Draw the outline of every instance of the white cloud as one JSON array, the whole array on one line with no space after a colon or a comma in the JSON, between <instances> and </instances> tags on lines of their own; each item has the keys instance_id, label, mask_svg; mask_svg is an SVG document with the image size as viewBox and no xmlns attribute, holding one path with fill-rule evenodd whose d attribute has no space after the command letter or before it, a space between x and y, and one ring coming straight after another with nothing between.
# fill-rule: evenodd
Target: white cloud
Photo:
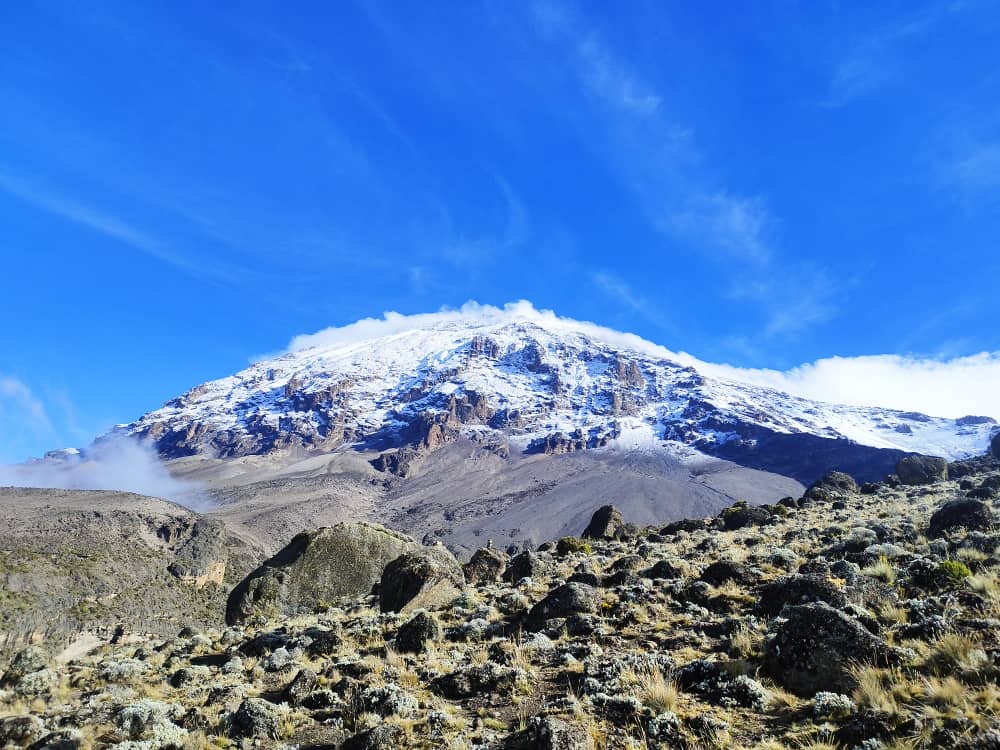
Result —
<instances>
[{"instance_id":1,"label":"white cloud","mask_svg":"<svg viewBox=\"0 0 1000 750\"><path fill-rule=\"evenodd\" d=\"M814 400L864 406L876 406L907 411L917 411L935 416L955 418L968 415L980 415L1000 419L1000 352L983 352L975 355L946 359L933 359L896 355L880 355L824 358L786 371L735 368L727 365L703 365L698 368L707 374L769 387Z\"/></svg>"},{"instance_id":2,"label":"white cloud","mask_svg":"<svg viewBox=\"0 0 1000 750\"><path fill-rule=\"evenodd\" d=\"M735 196L720 191L711 193L700 193L691 198L678 210L671 213L667 219L668 225L672 230L697 244L718 249L746 260L757 262L766 262L771 258L765 237L771 220L761 199Z\"/></svg>"},{"instance_id":3,"label":"white cloud","mask_svg":"<svg viewBox=\"0 0 1000 750\"><path fill-rule=\"evenodd\" d=\"M524 300L497 307L470 301L458 309L444 309L435 313L410 315L388 312L380 319L370 318L345 326L329 328L314 334L294 337L289 346L289 352L314 347L347 347L370 339L393 335L418 328L449 323L477 327L517 321L534 322L550 330L581 333L615 347L631 349L651 356L666 358L697 369L705 375L768 387L806 398L828 402L922 412L934 416L955 418L971 414L1000 418L1000 351L947 359L933 359L896 355L823 358L785 371L743 368L705 362L687 353L673 351L635 335L621 332L592 323L563 318L548 310L538 310L529 302Z\"/></svg>"},{"instance_id":4,"label":"white cloud","mask_svg":"<svg viewBox=\"0 0 1000 750\"><path fill-rule=\"evenodd\" d=\"M99 440L84 452L63 451L45 458L14 465L0 465L0 485L68 489L125 491L167 499L197 510L212 505L200 484L177 479L171 476L152 448L124 436L113 435Z\"/></svg>"}]
</instances>

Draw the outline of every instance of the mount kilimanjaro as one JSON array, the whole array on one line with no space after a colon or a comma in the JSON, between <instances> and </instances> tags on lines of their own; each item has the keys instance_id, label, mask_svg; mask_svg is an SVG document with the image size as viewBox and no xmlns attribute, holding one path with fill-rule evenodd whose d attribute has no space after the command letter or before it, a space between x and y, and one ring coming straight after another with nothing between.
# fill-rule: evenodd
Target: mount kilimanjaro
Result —
<instances>
[{"instance_id":1,"label":"mount kilimanjaro","mask_svg":"<svg viewBox=\"0 0 1000 750\"><path fill-rule=\"evenodd\" d=\"M206 483L226 520L273 550L298 530L362 515L468 552L489 538L518 543L554 537L576 526L601 504L613 500L640 523L714 512L738 499L767 503L797 492L832 468L845 471L862 481L885 477L905 453L922 453L955 459L982 453L997 425L987 416L943 419L912 412L821 403L717 375L714 368L631 335L515 305L363 322L299 339L288 353L259 361L239 374L202 384L114 432L150 443L174 474Z\"/></svg>"}]
</instances>

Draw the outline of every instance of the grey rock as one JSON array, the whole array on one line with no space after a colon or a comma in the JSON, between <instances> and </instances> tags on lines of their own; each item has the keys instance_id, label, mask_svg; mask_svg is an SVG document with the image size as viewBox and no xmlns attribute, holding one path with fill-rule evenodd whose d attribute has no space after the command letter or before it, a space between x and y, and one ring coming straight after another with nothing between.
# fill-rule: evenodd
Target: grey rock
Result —
<instances>
[{"instance_id":1,"label":"grey rock","mask_svg":"<svg viewBox=\"0 0 1000 750\"><path fill-rule=\"evenodd\" d=\"M229 597L226 614L227 624L239 624L255 614L270 617L285 617L313 611L322 604L341 597L365 595L379 579L386 565L406 552L418 549L417 543L410 537L386 529L376 524L358 522L341 524L299 534L283 549L234 588Z\"/></svg>"},{"instance_id":2,"label":"grey rock","mask_svg":"<svg viewBox=\"0 0 1000 750\"><path fill-rule=\"evenodd\" d=\"M923 485L948 479L948 462L943 458L921 455L910 455L902 458L897 462L896 473L902 483L908 485Z\"/></svg>"},{"instance_id":3,"label":"grey rock","mask_svg":"<svg viewBox=\"0 0 1000 750\"><path fill-rule=\"evenodd\" d=\"M481 548L474 553L469 562L462 566L466 582L473 585L482 583L495 582L499 579L507 564L507 556L499 550L488 548Z\"/></svg>"},{"instance_id":4,"label":"grey rock","mask_svg":"<svg viewBox=\"0 0 1000 750\"><path fill-rule=\"evenodd\" d=\"M282 713L277 706L261 698L247 698L242 702L232 718L231 734L237 737L248 738L265 738L276 739L280 734L282 718Z\"/></svg>"},{"instance_id":5,"label":"grey rock","mask_svg":"<svg viewBox=\"0 0 1000 750\"><path fill-rule=\"evenodd\" d=\"M824 602L786 607L782 614L787 619L779 625L773 638L768 642L764 668L777 682L796 694L810 697L821 690L849 693L854 688L848 667L852 662L888 667L902 662L902 654L866 629L857 621Z\"/></svg>"},{"instance_id":6,"label":"grey rock","mask_svg":"<svg viewBox=\"0 0 1000 750\"><path fill-rule=\"evenodd\" d=\"M397 633L395 644L396 650L405 653L420 653L427 650L428 644L440 640L442 636L442 628L434 617L424 612L419 612L400 627Z\"/></svg>"},{"instance_id":7,"label":"grey rock","mask_svg":"<svg viewBox=\"0 0 1000 750\"><path fill-rule=\"evenodd\" d=\"M529 720L528 725L524 730L510 735L505 739L502 746L503 750L591 750L595 747L593 739L584 727L553 717L536 716Z\"/></svg>"},{"instance_id":8,"label":"grey rock","mask_svg":"<svg viewBox=\"0 0 1000 750\"><path fill-rule=\"evenodd\" d=\"M946 503L933 514L930 520L928 532L930 537L937 537L954 528L964 528L969 531L976 530L987 530L993 527L995 523L995 516L991 508L982 501L970 498L960 498Z\"/></svg>"},{"instance_id":9,"label":"grey rock","mask_svg":"<svg viewBox=\"0 0 1000 750\"><path fill-rule=\"evenodd\" d=\"M612 505L604 505L593 514L591 519L580 537L601 540L611 540L623 538L626 530L624 520L620 511Z\"/></svg>"},{"instance_id":10,"label":"grey rock","mask_svg":"<svg viewBox=\"0 0 1000 750\"><path fill-rule=\"evenodd\" d=\"M528 630L536 631L543 627L546 620L557 618L565 618L577 614L591 614L597 612L600 605L601 598L599 592L593 587L582 583L570 582L562 585L551 592L531 609L528 614L526 624Z\"/></svg>"},{"instance_id":11,"label":"grey rock","mask_svg":"<svg viewBox=\"0 0 1000 750\"><path fill-rule=\"evenodd\" d=\"M459 564L453 555L442 545L406 553L391 561L384 569L379 587L379 605L382 612L407 612L422 608L432 609L451 603L461 592L465 583L465 577Z\"/></svg>"}]
</instances>

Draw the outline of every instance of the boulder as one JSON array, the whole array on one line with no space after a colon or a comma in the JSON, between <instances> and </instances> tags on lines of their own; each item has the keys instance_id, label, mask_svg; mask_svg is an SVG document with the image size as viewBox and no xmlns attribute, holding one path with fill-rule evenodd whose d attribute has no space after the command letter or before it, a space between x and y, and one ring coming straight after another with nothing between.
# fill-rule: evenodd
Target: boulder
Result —
<instances>
[{"instance_id":1,"label":"boulder","mask_svg":"<svg viewBox=\"0 0 1000 750\"><path fill-rule=\"evenodd\" d=\"M216 519L199 518L193 525L190 535L177 551L175 559L168 567L169 572L183 581L191 583L200 588L208 584L222 585L226 569L227 553L226 548L227 536L224 524Z\"/></svg>"},{"instance_id":2,"label":"boulder","mask_svg":"<svg viewBox=\"0 0 1000 750\"><path fill-rule=\"evenodd\" d=\"M928 534L932 538L937 537L954 528L964 528L969 531L991 529L995 522L995 516L989 505L980 500L971 498L960 498L946 503L933 514L930 520Z\"/></svg>"},{"instance_id":3,"label":"boulder","mask_svg":"<svg viewBox=\"0 0 1000 750\"><path fill-rule=\"evenodd\" d=\"M603 540L609 540L620 539L625 533L625 523L622 515L619 510L612 505L604 505L593 514L589 523L581 535L584 538Z\"/></svg>"},{"instance_id":4,"label":"boulder","mask_svg":"<svg viewBox=\"0 0 1000 750\"><path fill-rule=\"evenodd\" d=\"M739 502L724 510L720 516L724 529L728 531L736 530L752 526L759 526L767 524L773 516L771 512L760 506L750 506L744 502Z\"/></svg>"},{"instance_id":5,"label":"boulder","mask_svg":"<svg viewBox=\"0 0 1000 750\"><path fill-rule=\"evenodd\" d=\"M536 716L530 719L526 728L505 738L502 746L503 750L593 750L595 746L593 738L584 727L553 717Z\"/></svg>"},{"instance_id":6,"label":"boulder","mask_svg":"<svg viewBox=\"0 0 1000 750\"><path fill-rule=\"evenodd\" d=\"M231 732L235 737L250 738L263 738L276 739L280 734L283 715L280 709L274 704L261 698L247 698L240 705L237 711L233 714Z\"/></svg>"},{"instance_id":7,"label":"boulder","mask_svg":"<svg viewBox=\"0 0 1000 750\"><path fill-rule=\"evenodd\" d=\"M727 582L734 581L739 584L744 585L752 584L758 577L747 565L727 560L719 560L709 565L702 573L699 579L713 586L719 586Z\"/></svg>"},{"instance_id":8,"label":"boulder","mask_svg":"<svg viewBox=\"0 0 1000 750\"><path fill-rule=\"evenodd\" d=\"M991 440L990 449L991 454L995 458L1000 459L1000 432L996 433Z\"/></svg>"},{"instance_id":9,"label":"boulder","mask_svg":"<svg viewBox=\"0 0 1000 750\"><path fill-rule=\"evenodd\" d=\"M395 649L400 652L407 653L420 653L426 651L428 643L440 640L442 636L442 628L434 617L424 612L419 612L399 628L395 641Z\"/></svg>"},{"instance_id":10,"label":"boulder","mask_svg":"<svg viewBox=\"0 0 1000 750\"><path fill-rule=\"evenodd\" d=\"M379 588L380 608L382 612L407 612L422 608L433 609L451 603L461 592L465 583L463 571L456 559L445 547L439 545L405 553L390 562L383 571Z\"/></svg>"},{"instance_id":11,"label":"boulder","mask_svg":"<svg viewBox=\"0 0 1000 750\"><path fill-rule=\"evenodd\" d=\"M474 553L469 562L462 566L466 582L473 585L498 581L507 564L507 556L501 551L490 548L481 548Z\"/></svg>"},{"instance_id":12,"label":"boulder","mask_svg":"<svg viewBox=\"0 0 1000 750\"><path fill-rule=\"evenodd\" d=\"M508 564L503 574L503 581L514 583L524 578L536 578L548 573L551 567L551 556L544 557L530 550L525 550L512 558Z\"/></svg>"},{"instance_id":13,"label":"boulder","mask_svg":"<svg viewBox=\"0 0 1000 750\"><path fill-rule=\"evenodd\" d=\"M885 667L897 665L903 660L900 653L846 614L822 602L785 607L782 614L786 619L779 625L773 638L768 642L764 667L773 679L793 693L810 697L822 690L850 693L854 687L849 668L852 663L870 664Z\"/></svg>"},{"instance_id":14,"label":"boulder","mask_svg":"<svg viewBox=\"0 0 1000 750\"><path fill-rule=\"evenodd\" d=\"M346 740L340 750L402 750L410 745L405 729L397 725L388 723L383 723L371 729L358 734Z\"/></svg>"},{"instance_id":15,"label":"boulder","mask_svg":"<svg viewBox=\"0 0 1000 750\"><path fill-rule=\"evenodd\" d=\"M823 502L831 501L836 497L840 497L857 493L859 489L856 481L848 474L838 471L831 471L815 482L806 490L804 497L813 500Z\"/></svg>"},{"instance_id":16,"label":"boulder","mask_svg":"<svg viewBox=\"0 0 1000 750\"><path fill-rule=\"evenodd\" d=\"M896 466L896 474L902 483L908 485L924 485L948 479L948 463L944 458L921 455L909 455L900 459Z\"/></svg>"},{"instance_id":17,"label":"boulder","mask_svg":"<svg viewBox=\"0 0 1000 750\"><path fill-rule=\"evenodd\" d=\"M19 715L0 718L0 746L4 747L12 745L21 747L29 745L45 734L45 724L39 717L31 715Z\"/></svg>"},{"instance_id":18,"label":"boulder","mask_svg":"<svg viewBox=\"0 0 1000 750\"><path fill-rule=\"evenodd\" d=\"M0 679L0 687L10 687L16 685L22 678L31 673L38 672L46 667L48 659L46 652L35 646L29 646L14 655L5 671Z\"/></svg>"},{"instance_id":19,"label":"boulder","mask_svg":"<svg viewBox=\"0 0 1000 750\"><path fill-rule=\"evenodd\" d=\"M542 628L546 620L557 618L565 618L578 614L591 614L597 612L600 605L601 599L599 592L593 587L583 583L571 582L562 585L552 591L529 611L526 624L527 630L534 631Z\"/></svg>"},{"instance_id":20,"label":"boulder","mask_svg":"<svg viewBox=\"0 0 1000 750\"><path fill-rule=\"evenodd\" d=\"M778 615L785 605L796 605L817 602L824 602L837 609L841 609L847 605L848 599L841 587L827 575L819 574L795 574L788 576L782 576L767 584L761 589L757 606L761 613L772 617Z\"/></svg>"},{"instance_id":21,"label":"boulder","mask_svg":"<svg viewBox=\"0 0 1000 750\"><path fill-rule=\"evenodd\" d=\"M228 599L226 616L227 624L240 624L252 616L285 617L314 612L317 608L340 597L366 595L378 581L386 565L406 552L419 549L419 545L410 537L386 529L376 524L357 522L340 524L298 534L288 545L251 574L233 589Z\"/></svg>"}]
</instances>

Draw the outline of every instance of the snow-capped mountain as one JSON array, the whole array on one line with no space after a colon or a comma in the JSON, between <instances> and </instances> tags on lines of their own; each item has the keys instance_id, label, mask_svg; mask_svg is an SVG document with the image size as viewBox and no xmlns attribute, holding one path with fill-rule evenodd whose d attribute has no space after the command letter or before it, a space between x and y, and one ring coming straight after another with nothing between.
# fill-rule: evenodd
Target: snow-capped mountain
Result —
<instances>
[{"instance_id":1,"label":"snow-capped mountain","mask_svg":"<svg viewBox=\"0 0 1000 750\"><path fill-rule=\"evenodd\" d=\"M300 339L289 353L257 362L240 373L200 385L119 430L151 441L165 459L194 455L224 459L250 455L301 455L339 450L370 450L384 453L379 468L399 473L402 451L432 450L461 436L500 451L560 453L613 446L681 444L707 454L807 480L832 467L848 469L860 476L885 474L901 452L917 452L957 458L983 452L997 426L991 418L942 419L917 413L815 402L767 388L705 374L697 362L631 335L514 306L367 321Z\"/></svg>"}]
</instances>

